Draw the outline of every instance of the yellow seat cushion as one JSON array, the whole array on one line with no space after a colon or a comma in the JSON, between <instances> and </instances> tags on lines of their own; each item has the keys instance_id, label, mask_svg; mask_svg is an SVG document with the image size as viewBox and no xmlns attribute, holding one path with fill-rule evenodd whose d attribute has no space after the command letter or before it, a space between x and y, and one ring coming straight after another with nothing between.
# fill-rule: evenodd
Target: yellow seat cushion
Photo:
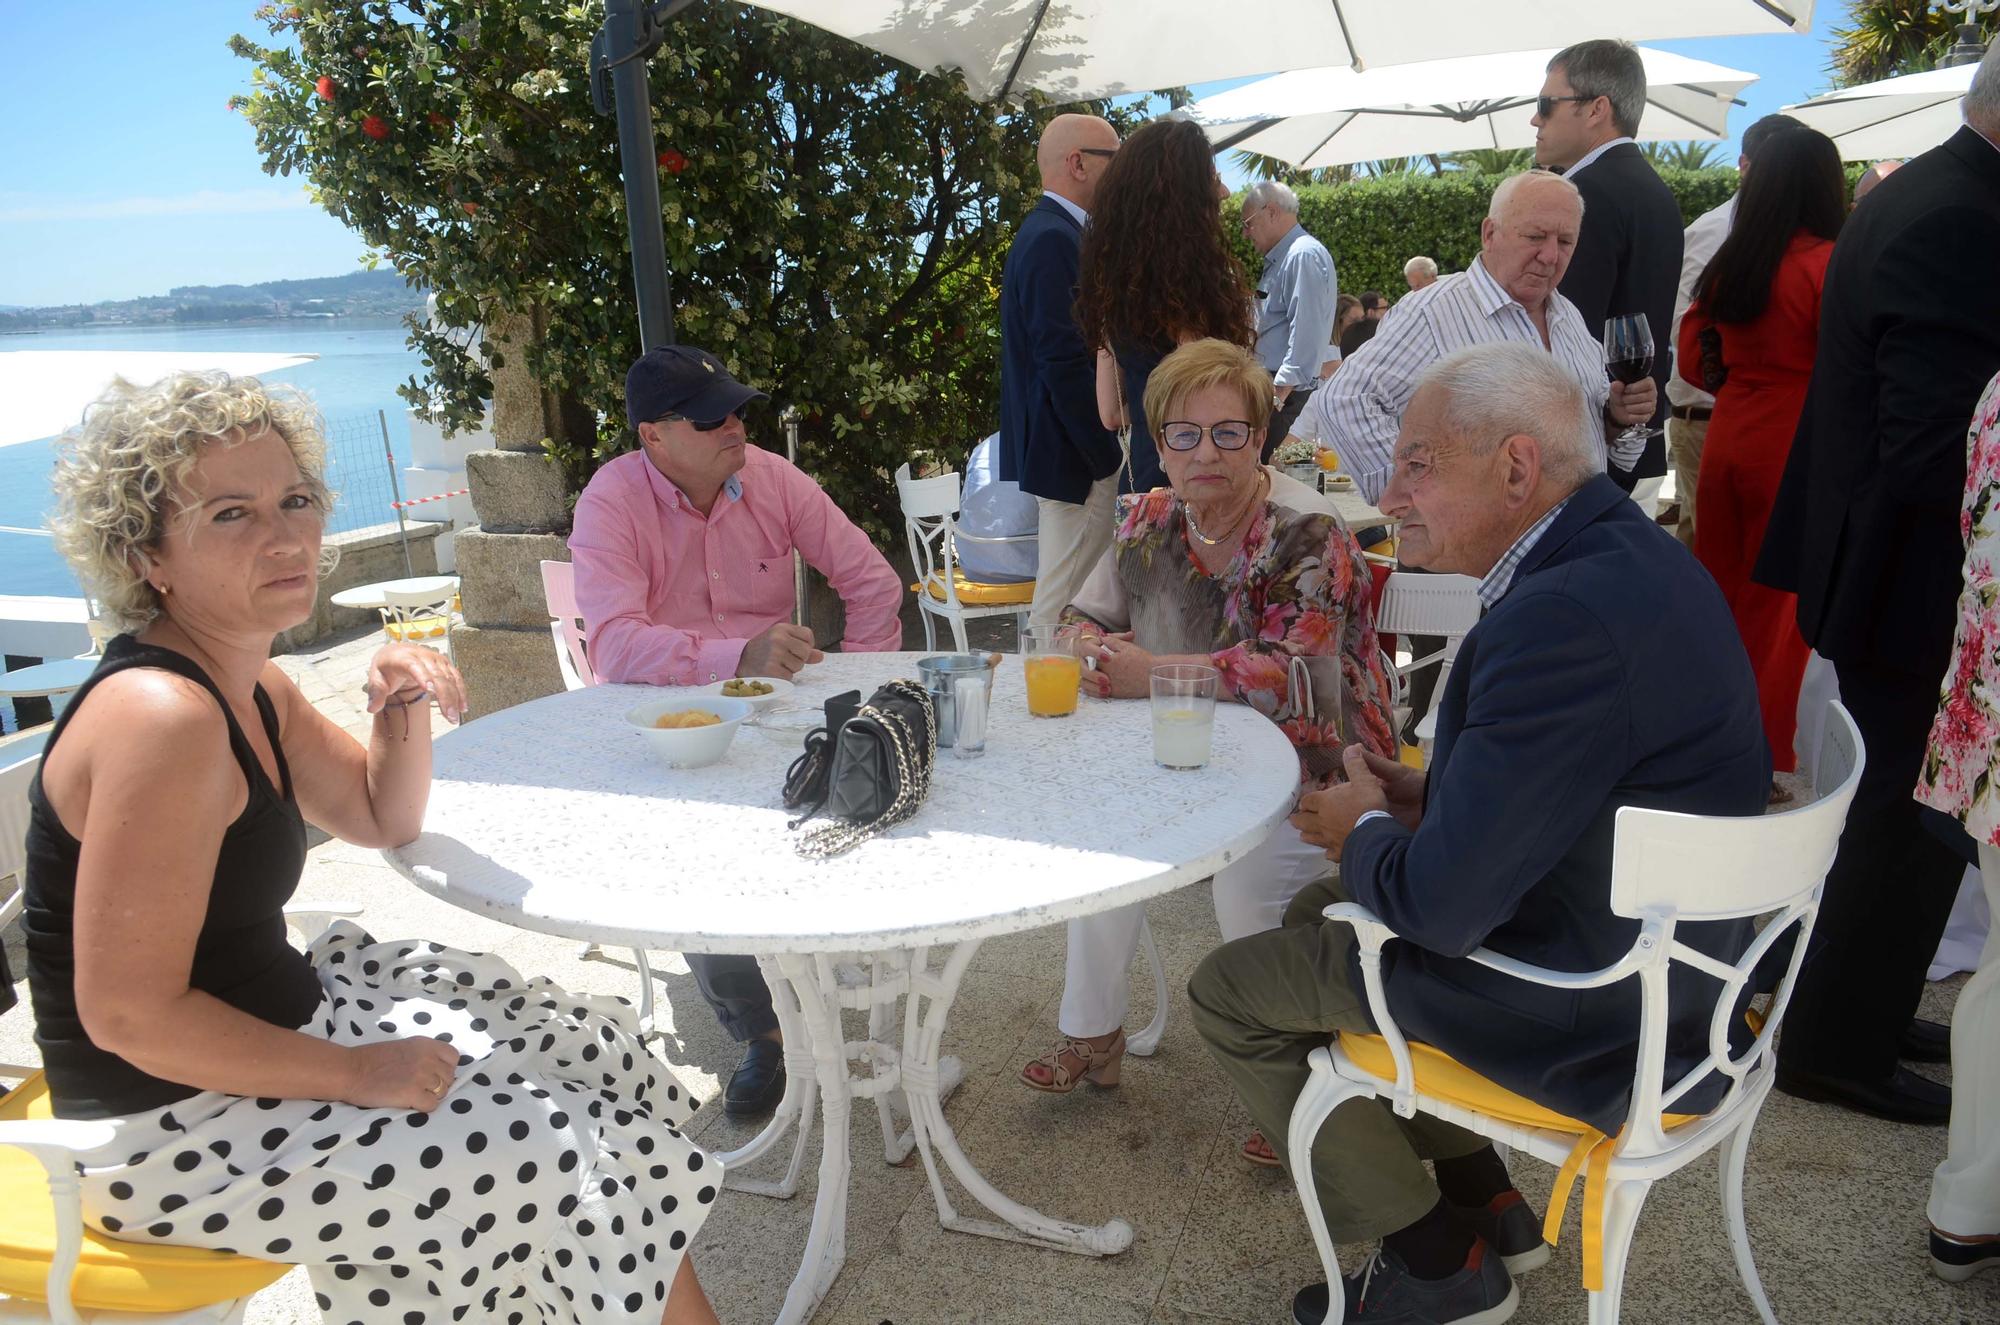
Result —
<instances>
[{"instance_id":1,"label":"yellow seat cushion","mask_svg":"<svg viewBox=\"0 0 2000 1325\"><path fill-rule=\"evenodd\" d=\"M1491 1081L1431 1045L1410 1040L1408 1044L1418 1092L1517 1125L1581 1135L1592 1130L1588 1124L1560 1114ZM1393 1082L1397 1073L1387 1041L1378 1035L1342 1032L1338 1044L1349 1059L1370 1074ZM1680 1115L1666 1115L1667 1126L1689 1119Z\"/></svg>"},{"instance_id":2,"label":"yellow seat cushion","mask_svg":"<svg viewBox=\"0 0 2000 1325\"><path fill-rule=\"evenodd\" d=\"M1578 1135L1578 1141L1556 1180L1544 1224L1544 1238L1554 1245L1576 1177L1582 1175L1585 1185L1583 1228L1583 1284L1589 1292L1602 1290L1601 1230L1602 1224L1603 1175L1615 1140L1582 1121L1561 1114L1497 1084L1430 1045L1408 1041L1415 1089L1423 1094L1511 1124ZM1342 1032L1337 1041L1351 1062L1372 1075L1393 1082L1398 1074L1388 1042L1379 1035ZM1669 1129L1698 1120L1702 1115L1662 1114L1662 1126Z\"/></svg>"},{"instance_id":3,"label":"yellow seat cushion","mask_svg":"<svg viewBox=\"0 0 2000 1325\"><path fill-rule=\"evenodd\" d=\"M1027 606L1032 602L1035 588L1034 581L1001 584L971 581L955 569L951 580L959 602L967 606ZM935 600L944 601L947 597L942 575L934 573L921 585L912 585L913 591L926 593Z\"/></svg>"},{"instance_id":4,"label":"yellow seat cushion","mask_svg":"<svg viewBox=\"0 0 2000 1325\"><path fill-rule=\"evenodd\" d=\"M400 641L442 637L448 632L449 619L439 616L423 616L411 618L405 621L391 621L384 624L385 633L393 640Z\"/></svg>"},{"instance_id":5,"label":"yellow seat cushion","mask_svg":"<svg viewBox=\"0 0 2000 1325\"><path fill-rule=\"evenodd\" d=\"M252 1295L280 1279L291 1266L202 1249L120 1241L85 1225L79 1263L72 1280L73 1301L81 1308L159 1313L189 1310ZM0 1145L0 1294L38 1302L46 1300L46 1274L56 1241L54 1210L47 1191L46 1171L28 1151ZM38 1072L0 1101L0 1121L53 1118L45 1078Z\"/></svg>"}]
</instances>

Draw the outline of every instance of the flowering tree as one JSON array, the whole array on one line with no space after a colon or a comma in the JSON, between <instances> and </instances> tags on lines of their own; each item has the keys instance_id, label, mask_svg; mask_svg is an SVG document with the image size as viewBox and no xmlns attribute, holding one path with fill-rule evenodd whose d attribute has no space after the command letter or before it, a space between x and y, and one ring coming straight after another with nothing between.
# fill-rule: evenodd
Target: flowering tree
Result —
<instances>
[{"instance_id":1,"label":"flowering tree","mask_svg":"<svg viewBox=\"0 0 2000 1325\"><path fill-rule=\"evenodd\" d=\"M1034 145L1045 111L974 103L955 75L923 74L807 25L744 6L708 2L678 16L651 67L657 158L678 338L717 352L739 376L803 412L805 460L841 504L881 535L897 523L883 471L923 450L955 451L995 425L998 391L997 273L1015 222L1035 197ZM551 0L303 0L259 8L270 44L234 37L233 50L253 63L253 91L231 102L252 124L268 172L305 175L318 203L361 235L407 278L435 290L442 321L464 327L523 317L535 331L525 350L530 371L554 398L560 431L548 444L575 486L624 445L622 375L638 349L615 123L590 106L587 64L602 5ZM477 360L413 320L413 338L430 371L402 394L436 407L454 428L472 420L492 386ZM778 436L775 411L751 425L767 446Z\"/></svg>"}]
</instances>

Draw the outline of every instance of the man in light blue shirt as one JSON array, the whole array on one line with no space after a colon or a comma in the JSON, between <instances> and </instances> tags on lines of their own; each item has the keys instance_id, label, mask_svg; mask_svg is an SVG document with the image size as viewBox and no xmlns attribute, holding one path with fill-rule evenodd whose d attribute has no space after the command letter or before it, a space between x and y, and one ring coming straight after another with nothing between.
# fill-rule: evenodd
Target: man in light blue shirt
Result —
<instances>
[{"instance_id":1,"label":"man in light blue shirt","mask_svg":"<svg viewBox=\"0 0 2000 1325\"><path fill-rule=\"evenodd\" d=\"M1334 262L1327 248L1299 225L1297 196L1286 184L1264 180L1249 187L1242 205L1242 231L1265 260L1256 293L1256 353L1274 381L1274 411L1263 453L1265 461L1286 436L1319 379L1320 364L1327 359L1338 289Z\"/></svg>"}]
</instances>

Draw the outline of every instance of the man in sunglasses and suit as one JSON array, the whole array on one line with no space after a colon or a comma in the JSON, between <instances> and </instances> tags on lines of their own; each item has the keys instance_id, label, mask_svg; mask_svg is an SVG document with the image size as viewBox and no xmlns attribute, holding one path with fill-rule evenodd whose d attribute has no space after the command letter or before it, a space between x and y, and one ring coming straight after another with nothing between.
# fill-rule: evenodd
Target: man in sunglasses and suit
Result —
<instances>
[{"instance_id":1,"label":"man in sunglasses and suit","mask_svg":"<svg viewBox=\"0 0 2000 1325\"><path fill-rule=\"evenodd\" d=\"M1559 290L1581 313L1591 338L1601 341L1608 318L1642 313L1648 321L1654 345L1651 377L1659 393L1651 426L1663 425L1672 355L1671 333L1683 248L1683 219L1673 196L1634 141L1646 100L1647 78L1639 50L1628 42L1604 39L1574 44L1553 56L1531 122L1536 130L1536 165L1558 170L1579 189L1585 208L1582 230ZM1613 443L1610 477L1629 492L1639 480L1663 478L1667 468L1663 434L1638 445ZM1630 463L1622 453L1628 447L1639 455Z\"/></svg>"},{"instance_id":2,"label":"man in sunglasses and suit","mask_svg":"<svg viewBox=\"0 0 2000 1325\"><path fill-rule=\"evenodd\" d=\"M793 551L825 576L844 602L846 651L893 651L901 646L902 581L869 539L812 479L780 456L749 444L740 411L765 394L736 381L715 355L678 344L653 348L631 366L626 381L626 409L641 448L602 465L577 502L570 541L577 601L585 622L591 668L601 683L701 685L735 676L789 677L822 656L810 628L790 621L794 608ZM774 1109L784 1087L783 1055L769 992L752 957L688 954L688 964L726 1032L749 1048L724 1093L725 1112L751 1117Z\"/></svg>"}]
</instances>

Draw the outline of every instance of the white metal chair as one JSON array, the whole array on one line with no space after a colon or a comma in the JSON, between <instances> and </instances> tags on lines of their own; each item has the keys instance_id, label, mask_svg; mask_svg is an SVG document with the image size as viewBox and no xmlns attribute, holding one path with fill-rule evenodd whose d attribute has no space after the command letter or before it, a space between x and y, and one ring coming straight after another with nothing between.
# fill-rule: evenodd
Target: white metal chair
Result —
<instances>
[{"instance_id":1,"label":"white metal chair","mask_svg":"<svg viewBox=\"0 0 2000 1325\"><path fill-rule=\"evenodd\" d=\"M1422 669L1436 664L1440 672L1432 695L1440 697L1463 638L1480 620L1481 604L1477 596L1478 579L1462 575L1432 575L1392 572L1385 582L1376 607L1376 631L1406 639L1412 635L1441 636L1445 641L1441 650L1417 658L1413 647L1411 662L1399 666L1389 657L1386 669L1391 675L1396 709L1406 709L1409 679ZM1427 744L1435 732L1436 702L1419 725L1418 738Z\"/></svg>"},{"instance_id":2,"label":"white metal chair","mask_svg":"<svg viewBox=\"0 0 2000 1325\"><path fill-rule=\"evenodd\" d=\"M1574 1176L1584 1176L1583 1269L1591 1325L1612 1325L1618 1318L1625 1265L1640 1208L1652 1184L1720 1146L1720 1185L1737 1268L1763 1322L1777 1325L1754 1264L1744 1216L1743 1179L1750 1133L1775 1076L1774 1040L1810 937L1822 889L1864 761L1860 733L1843 707L1830 707L1816 783L1822 797L1788 813L1726 818L1626 807L1618 810L1609 894L1612 913L1641 923L1636 942L1616 963L1596 972L1554 972L1481 948L1470 959L1517 979L1579 991L1637 978L1641 995L1639 1047L1630 1109L1622 1129L1610 1138L1500 1087L1428 1045L1408 1043L1394 1022L1383 990L1381 952L1396 934L1358 904L1327 907L1326 917L1355 926L1369 1007L1380 1035L1343 1034L1308 1057L1311 1076L1295 1107L1288 1131L1288 1154L1303 1158L1332 1110L1350 1099L1380 1098L1406 1118L1421 1110L1561 1167L1544 1230L1554 1242ZM1709 1025L1709 1054L1676 1083L1664 1081L1669 970L1677 962L1720 983ZM1733 1056L1729 1044L1738 1002L1762 957L1788 933L1794 937L1790 963L1748 1050ZM1761 915L1776 912L1736 964L1725 963L1675 939L1677 924ZM1331 1287L1328 1325L1339 1325L1345 1313L1339 1270L1308 1162L1294 1161L1294 1179ZM1665 1112L1713 1071L1729 1079L1723 1100L1698 1116Z\"/></svg>"},{"instance_id":3,"label":"white metal chair","mask_svg":"<svg viewBox=\"0 0 2000 1325\"><path fill-rule=\"evenodd\" d=\"M587 655L587 627L575 599L573 563L545 560L540 563L541 575L550 622L550 630L556 645L559 666L567 691L598 684Z\"/></svg>"},{"instance_id":4,"label":"white metal chair","mask_svg":"<svg viewBox=\"0 0 2000 1325\"><path fill-rule=\"evenodd\" d=\"M587 656L587 627L575 598L573 563L545 560L540 565L551 632L566 690L576 690L599 684ZM655 1034L653 978L646 952L634 948L633 958L641 986L638 1012L642 1039ZM582 947L581 955L586 958L600 954L600 946L589 942Z\"/></svg>"},{"instance_id":5,"label":"white metal chair","mask_svg":"<svg viewBox=\"0 0 2000 1325\"><path fill-rule=\"evenodd\" d=\"M907 462L898 468L895 475L912 562L919 578L915 588L928 650L937 649L933 616L949 623L957 652L970 651L964 621L981 617L1014 616L1018 629L1025 629L1035 587L1034 581L998 584L968 580L957 566L958 541L1002 544L1034 541L1028 536L991 538L966 534L955 524L962 494L961 476L954 471L923 479L913 478Z\"/></svg>"},{"instance_id":6,"label":"white metal chair","mask_svg":"<svg viewBox=\"0 0 2000 1325\"><path fill-rule=\"evenodd\" d=\"M393 641L419 643L435 647L450 657L450 628L454 618L455 587L441 594L434 592L409 592L384 588L381 612L385 636Z\"/></svg>"},{"instance_id":7,"label":"white metal chair","mask_svg":"<svg viewBox=\"0 0 2000 1325\"><path fill-rule=\"evenodd\" d=\"M0 1066L0 1075L21 1082L0 1103L0 1322L31 1321L63 1325L127 1325L139 1321L171 1325L232 1325L242 1319L247 1299L288 1273L290 1265L199 1249L121 1241L83 1225L75 1156L106 1143L114 1132L109 1122L54 1119L45 1080L37 1069ZM39 764L40 749L0 769L0 887L12 882L12 893L0 911L0 929L22 910L29 785ZM286 908L287 925L303 938L312 938L334 919L361 914L356 908L323 905Z\"/></svg>"},{"instance_id":8,"label":"white metal chair","mask_svg":"<svg viewBox=\"0 0 2000 1325\"><path fill-rule=\"evenodd\" d=\"M0 932L20 915L23 908L26 859L25 839L29 815L28 790L40 762L40 742L34 748L17 751L12 746L0 751L0 899Z\"/></svg>"}]
</instances>

